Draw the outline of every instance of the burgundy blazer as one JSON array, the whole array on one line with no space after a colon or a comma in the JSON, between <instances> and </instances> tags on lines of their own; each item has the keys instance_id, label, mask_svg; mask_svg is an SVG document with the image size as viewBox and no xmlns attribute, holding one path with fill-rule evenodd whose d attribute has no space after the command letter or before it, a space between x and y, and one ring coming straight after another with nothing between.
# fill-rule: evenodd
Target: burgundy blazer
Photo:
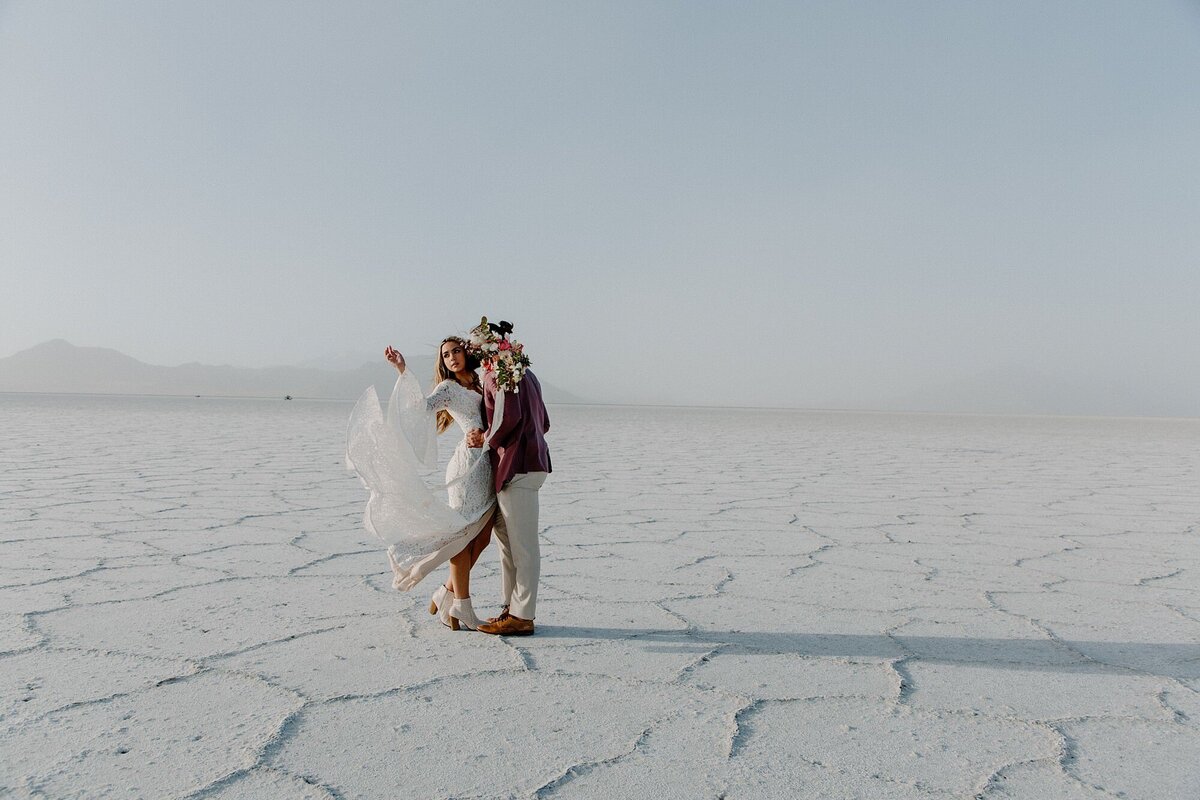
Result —
<instances>
[{"instance_id":1,"label":"burgundy blazer","mask_svg":"<svg viewBox=\"0 0 1200 800\"><path fill-rule=\"evenodd\" d=\"M540 385L534 373L526 370L516 393L506 393L502 418L500 427L490 441L490 458L493 469L496 491L500 491L515 475L533 472L551 472L551 459L544 435L549 429L549 418L542 397ZM497 386L494 373L485 373L483 380L483 402L487 427L491 430Z\"/></svg>"}]
</instances>

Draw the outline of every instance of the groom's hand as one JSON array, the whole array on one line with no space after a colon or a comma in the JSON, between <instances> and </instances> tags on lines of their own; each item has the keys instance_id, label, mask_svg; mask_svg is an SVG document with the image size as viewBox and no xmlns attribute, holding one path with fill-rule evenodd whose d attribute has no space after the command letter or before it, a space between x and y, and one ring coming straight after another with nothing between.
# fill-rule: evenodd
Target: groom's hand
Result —
<instances>
[{"instance_id":1,"label":"groom's hand","mask_svg":"<svg viewBox=\"0 0 1200 800\"><path fill-rule=\"evenodd\" d=\"M474 429L467 433L466 440L468 447L473 448L477 448L482 447L484 440L484 432L479 429Z\"/></svg>"}]
</instances>

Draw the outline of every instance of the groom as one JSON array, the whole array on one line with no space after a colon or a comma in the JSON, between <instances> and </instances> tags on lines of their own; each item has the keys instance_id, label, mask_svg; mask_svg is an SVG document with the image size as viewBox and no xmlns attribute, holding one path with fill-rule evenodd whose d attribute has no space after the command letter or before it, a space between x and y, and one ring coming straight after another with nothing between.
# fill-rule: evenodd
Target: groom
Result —
<instances>
[{"instance_id":1,"label":"groom","mask_svg":"<svg viewBox=\"0 0 1200 800\"><path fill-rule=\"evenodd\" d=\"M501 555L503 608L500 615L479 626L477 631L497 635L533 635L540 566L538 492L551 470L551 461L544 435L550 428L538 378L526 368L516 393L505 393L500 425L492 434L489 444L499 512L493 529ZM498 389L495 372L487 371L483 380L484 407L488 429L492 428ZM483 431L472 431L468 436L468 447L481 447L484 438Z\"/></svg>"}]
</instances>

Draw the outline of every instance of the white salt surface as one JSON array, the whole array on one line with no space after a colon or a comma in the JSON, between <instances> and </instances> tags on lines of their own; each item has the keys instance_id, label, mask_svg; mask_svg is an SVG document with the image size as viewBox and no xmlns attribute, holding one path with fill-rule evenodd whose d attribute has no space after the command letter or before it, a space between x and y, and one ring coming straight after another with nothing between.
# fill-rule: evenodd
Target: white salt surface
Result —
<instances>
[{"instance_id":1,"label":"white salt surface","mask_svg":"<svg viewBox=\"0 0 1200 800\"><path fill-rule=\"evenodd\" d=\"M430 584L411 594L393 592L381 549L359 526L365 493L341 463L347 405L308 402L7 396L0 406L0 797L433 798L445 797L864 798L1196 798L1200 792L1200 422L559 407L552 409L555 472L541 494L544 559L537 636L508 640L443 629L425 611ZM498 582L493 549L476 572L476 605L494 614Z\"/></svg>"}]
</instances>

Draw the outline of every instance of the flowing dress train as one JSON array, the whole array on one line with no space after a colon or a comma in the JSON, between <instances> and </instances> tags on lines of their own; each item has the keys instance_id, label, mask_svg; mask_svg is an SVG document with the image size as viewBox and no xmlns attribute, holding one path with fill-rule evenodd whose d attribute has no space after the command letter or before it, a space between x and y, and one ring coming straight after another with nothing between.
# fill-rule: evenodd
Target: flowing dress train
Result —
<instances>
[{"instance_id":1,"label":"flowing dress train","mask_svg":"<svg viewBox=\"0 0 1200 800\"><path fill-rule=\"evenodd\" d=\"M433 570L462 550L485 526L496 502L491 467L485 448L468 448L465 436L472 429L484 429L480 394L452 380L442 381L425 397L416 378L407 369L396 381L385 416L373 386L366 390L353 408L348 427L346 461L371 493L364 514L364 527L388 545L388 554L394 575L393 587L408 591ZM435 417L440 410L448 410L462 435L447 466L444 486L431 486L424 477L435 469L437 460Z\"/></svg>"}]
</instances>

